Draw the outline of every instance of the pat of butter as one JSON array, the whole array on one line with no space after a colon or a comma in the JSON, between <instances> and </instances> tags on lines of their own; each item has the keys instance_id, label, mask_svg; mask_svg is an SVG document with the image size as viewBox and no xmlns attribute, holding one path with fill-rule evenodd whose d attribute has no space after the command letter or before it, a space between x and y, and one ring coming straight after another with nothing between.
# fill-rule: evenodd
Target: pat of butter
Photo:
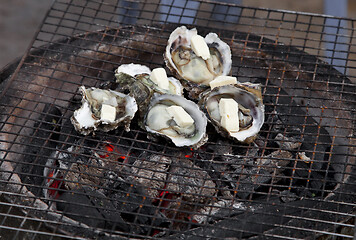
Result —
<instances>
[{"instance_id":1,"label":"pat of butter","mask_svg":"<svg viewBox=\"0 0 356 240\"><path fill-rule=\"evenodd\" d=\"M224 116L222 116L221 120L221 124L227 131L232 132L237 132L239 131L239 127L238 120L236 117Z\"/></svg>"},{"instance_id":2,"label":"pat of butter","mask_svg":"<svg viewBox=\"0 0 356 240\"><path fill-rule=\"evenodd\" d=\"M199 35L194 35L191 39L191 45L192 49L197 56L201 57L205 60L207 60L209 57L210 59L210 53L209 48L203 37Z\"/></svg>"},{"instance_id":3,"label":"pat of butter","mask_svg":"<svg viewBox=\"0 0 356 240\"><path fill-rule=\"evenodd\" d=\"M238 108L238 104L234 99L228 98L221 98L219 104L219 111L221 116L221 120L220 122L222 126L223 127L230 132L235 132L239 131L239 127Z\"/></svg>"},{"instance_id":4,"label":"pat of butter","mask_svg":"<svg viewBox=\"0 0 356 240\"><path fill-rule=\"evenodd\" d=\"M209 83L209 84L212 90L213 89L216 87L218 87L231 84L235 84L237 83L237 79L236 77L228 76L219 76L217 77Z\"/></svg>"},{"instance_id":5,"label":"pat of butter","mask_svg":"<svg viewBox=\"0 0 356 240\"><path fill-rule=\"evenodd\" d=\"M150 79L160 87L160 88L168 90L169 88L169 83L166 72L164 68L156 68L154 69L153 69L150 75Z\"/></svg>"},{"instance_id":6,"label":"pat of butter","mask_svg":"<svg viewBox=\"0 0 356 240\"><path fill-rule=\"evenodd\" d=\"M194 122L194 121L190 115L180 106L169 106L171 107L167 107L166 109L168 113L173 119L177 124L179 127L183 127L183 128L191 126Z\"/></svg>"},{"instance_id":7,"label":"pat of butter","mask_svg":"<svg viewBox=\"0 0 356 240\"><path fill-rule=\"evenodd\" d=\"M116 108L112 106L105 104L103 104L101 110L101 120L102 120L106 121L111 122L115 121L116 117Z\"/></svg>"}]
</instances>

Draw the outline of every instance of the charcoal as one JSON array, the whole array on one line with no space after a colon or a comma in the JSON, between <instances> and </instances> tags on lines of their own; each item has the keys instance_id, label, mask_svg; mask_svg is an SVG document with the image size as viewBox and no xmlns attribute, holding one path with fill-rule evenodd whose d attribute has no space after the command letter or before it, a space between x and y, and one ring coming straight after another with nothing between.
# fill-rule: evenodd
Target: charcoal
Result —
<instances>
[{"instance_id":1,"label":"charcoal","mask_svg":"<svg viewBox=\"0 0 356 240\"><path fill-rule=\"evenodd\" d=\"M262 169L258 170L254 170L250 171L249 176L248 176L241 180L240 181L239 183L234 186L236 186L235 188L237 191L236 195L240 198L242 199L246 199L248 198L250 194L254 193L256 189L260 187L260 184L269 182L271 180L272 176L270 173Z\"/></svg>"},{"instance_id":2,"label":"charcoal","mask_svg":"<svg viewBox=\"0 0 356 240\"><path fill-rule=\"evenodd\" d=\"M278 169L282 169L282 170L289 164L291 160L294 160L292 153L291 153L288 151L282 150L278 150L280 151L275 151L265 157L258 159L257 162L258 165L262 165L264 168L268 169L268 167L276 168Z\"/></svg>"},{"instance_id":3,"label":"charcoal","mask_svg":"<svg viewBox=\"0 0 356 240\"><path fill-rule=\"evenodd\" d=\"M63 176L64 181L66 188L71 189L80 188L85 185L90 186L100 186L103 175L103 170L104 162L97 158L93 157L89 157L93 153L85 148L81 147L70 147L64 152L59 152L57 156L58 162L60 169L60 175Z\"/></svg>"},{"instance_id":4,"label":"charcoal","mask_svg":"<svg viewBox=\"0 0 356 240\"><path fill-rule=\"evenodd\" d=\"M294 193L288 190L285 190L279 193L279 194L282 202L286 203L289 202L294 201L298 199L298 196Z\"/></svg>"},{"instance_id":5,"label":"charcoal","mask_svg":"<svg viewBox=\"0 0 356 240\"><path fill-rule=\"evenodd\" d=\"M293 218L292 216L300 216L304 211L300 211L300 207L308 208L315 205L314 201L305 199L303 200L291 202L287 205L276 204L271 202L267 204L263 204L264 207L252 212L248 211L243 211L243 214L237 214L234 218L225 219L211 225L200 227L187 231L169 236L167 239L203 239L212 238L217 239L236 238L240 239L262 234L264 232L274 227L275 224L284 224Z\"/></svg>"},{"instance_id":6,"label":"charcoal","mask_svg":"<svg viewBox=\"0 0 356 240\"><path fill-rule=\"evenodd\" d=\"M147 154L142 154L134 163L132 167L132 174L135 180L139 183L147 188L147 193L151 198L155 198L159 196L159 191L163 189L165 185L165 182L167 177L167 173L171 163L171 159L167 157L159 155L155 155L147 156Z\"/></svg>"},{"instance_id":7,"label":"charcoal","mask_svg":"<svg viewBox=\"0 0 356 240\"><path fill-rule=\"evenodd\" d=\"M57 204L57 208L59 211L63 211L65 215L73 219L86 224L93 227L105 228L112 229L116 229L127 232L130 231L130 226L122 218L119 211L115 207L112 202L106 199L105 195L96 190L89 187L84 187L80 189L75 189L69 192L65 192L59 196Z\"/></svg>"},{"instance_id":8,"label":"charcoal","mask_svg":"<svg viewBox=\"0 0 356 240\"><path fill-rule=\"evenodd\" d=\"M241 213L245 211L247 207L246 207L244 203L231 200L221 199L223 200L221 200L203 208L198 212L200 213L195 214L192 218L198 222L198 223L203 224L214 222L220 219L230 215L233 213L236 214L239 212Z\"/></svg>"},{"instance_id":9,"label":"charcoal","mask_svg":"<svg viewBox=\"0 0 356 240\"><path fill-rule=\"evenodd\" d=\"M152 205L152 204L146 196L143 188L137 185L133 185L134 179L129 177L127 180L119 180L115 181L113 185L109 185L106 191L105 190L105 195L111 199L113 204L117 210L121 212L121 216L128 222L140 224L143 224L147 226L154 224L153 226L158 226L162 223L162 219L156 216L156 207ZM142 227L145 231L145 232L149 231L149 228Z\"/></svg>"},{"instance_id":10,"label":"charcoal","mask_svg":"<svg viewBox=\"0 0 356 240\"><path fill-rule=\"evenodd\" d=\"M305 152L298 152L297 154L299 158L305 162L305 163L309 163L313 160L311 158L307 156Z\"/></svg>"},{"instance_id":11,"label":"charcoal","mask_svg":"<svg viewBox=\"0 0 356 240\"><path fill-rule=\"evenodd\" d=\"M272 182L272 183L276 183L277 182L284 176L283 172L288 164L290 164L290 162L294 160L292 153L289 152L284 150L278 150L280 151L275 151L265 157L261 158L257 160L257 164L261 166L264 169L274 175Z\"/></svg>"},{"instance_id":12,"label":"charcoal","mask_svg":"<svg viewBox=\"0 0 356 240\"><path fill-rule=\"evenodd\" d=\"M211 179L207 172L195 165L194 165L192 161L186 158L179 159L174 159L168 176L166 190L173 193L177 193L181 194L186 199L190 201L197 202L204 202L214 196L216 192L216 185Z\"/></svg>"},{"instance_id":13,"label":"charcoal","mask_svg":"<svg viewBox=\"0 0 356 240\"><path fill-rule=\"evenodd\" d=\"M289 137L282 135L284 134L278 133L274 140L275 140L277 144L278 144L281 149L288 150L292 150L297 149L301 146L302 142L297 138L293 137Z\"/></svg>"},{"instance_id":14,"label":"charcoal","mask_svg":"<svg viewBox=\"0 0 356 240\"><path fill-rule=\"evenodd\" d=\"M232 178L229 183L233 186L233 189L237 189L237 196L240 198L245 199L258 188L259 188L261 184L270 182L272 178L274 168L266 167L258 165L253 159L245 158L245 161L239 164L231 164L232 172L229 172L229 174ZM232 180L235 179L235 181Z\"/></svg>"},{"instance_id":15,"label":"charcoal","mask_svg":"<svg viewBox=\"0 0 356 240\"><path fill-rule=\"evenodd\" d=\"M228 172L229 171L230 171L229 165L222 162L214 161L210 161L208 167L209 165L209 170L207 170L209 176L213 179L217 189L224 194L229 191L229 188L231 191L231 182L234 181ZM201 161L199 161L204 164L202 164L198 164L199 162L196 164L199 166L206 165L208 164Z\"/></svg>"},{"instance_id":16,"label":"charcoal","mask_svg":"<svg viewBox=\"0 0 356 240\"><path fill-rule=\"evenodd\" d=\"M321 190L325 181L325 177L316 170L311 169L310 165L304 162L298 161L294 172L291 170L286 171L288 176L293 176L296 180L293 181L293 186L300 186L302 187L299 191L297 187L298 195L301 196L308 196L312 197L319 193ZM308 186L308 188L305 187Z\"/></svg>"},{"instance_id":17,"label":"charcoal","mask_svg":"<svg viewBox=\"0 0 356 240\"><path fill-rule=\"evenodd\" d=\"M222 140L218 139L216 143L217 144L208 144L206 147L206 151L211 152L213 152L218 155L228 155L233 153L233 151L231 143L225 140Z\"/></svg>"}]
</instances>

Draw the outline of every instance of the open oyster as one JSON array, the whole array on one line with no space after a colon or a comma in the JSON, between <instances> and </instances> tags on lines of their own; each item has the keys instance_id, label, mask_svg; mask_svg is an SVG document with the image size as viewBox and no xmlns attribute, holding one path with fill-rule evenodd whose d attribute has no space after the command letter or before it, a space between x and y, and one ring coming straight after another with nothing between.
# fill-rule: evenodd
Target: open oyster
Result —
<instances>
[{"instance_id":1,"label":"open oyster","mask_svg":"<svg viewBox=\"0 0 356 240\"><path fill-rule=\"evenodd\" d=\"M209 33L204 39L209 49L210 55L205 61L202 57L197 55L193 49L191 40L193 37L198 35L196 28L189 30L184 26L180 26L171 33L165 50L164 57L167 66L177 78L184 80L183 83L189 91L195 90L199 92L196 88L206 88L212 80L218 76L228 75L230 73L232 64L231 53L230 47L224 42L214 33Z\"/></svg>"},{"instance_id":2,"label":"open oyster","mask_svg":"<svg viewBox=\"0 0 356 240\"><path fill-rule=\"evenodd\" d=\"M264 108L260 86L258 84L246 83L241 83L233 85L229 85L217 87L212 90L207 91L201 94L201 100L199 104L206 114L218 132L225 137L230 137L241 142L248 143L252 142L255 138L260 130L264 122ZM235 101L238 105L237 112L237 117L233 119L237 121L237 130L232 130L232 128L224 126L223 122L220 103L222 99L230 99ZM231 113L232 116L235 113Z\"/></svg>"},{"instance_id":3,"label":"open oyster","mask_svg":"<svg viewBox=\"0 0 356 240\"><path fill-rule=\"evenodd\" d=\"M134 116L138 108L135 99L132 97L116 91L99 89L94 87L86 89L83 85L79 89L82 94L82 106L77 110L76 110L71 118L71 121L77 131L82 134L86 135L94 131L99 130L107 132L116 129L119 125L124 125L126 131L129 131L130 123Z\"/></svg>"},{"instance_id":4,"label":"open oyster","mask_svg":"<svg viewBox=\"0 0 356 240\"><path fill-rule=\"evenodd\" d=\"M117 78L117 82L120 84L122 76L123 76L122 73L128 74L138 80L139 80L154 91L163 94L171 94L182 95L183 91L183 88L181 84L176 78L172 77L168 77L167 79L168 83L168 87L166 88L162 88L151 79L150 76L152 72L148 67L143 65L131 63L132 64L124 64L119 66L115 71L115 77Z\"/></svg>"},{"instance_id":5,"label":"open oyster","mask_svg":"<svg viewBox=\"0 0 356 240\"><path fill-rule=\"evenodd\" d=\"M150 134L163 136L171 140L177 147L188 146L197 148L204 144L207 140L206 128L207 124L207 118L195 103L180 96L165 94L163 95L155 94L151 100L143 120L143 126Z\"/></svg>"}]
</instances>

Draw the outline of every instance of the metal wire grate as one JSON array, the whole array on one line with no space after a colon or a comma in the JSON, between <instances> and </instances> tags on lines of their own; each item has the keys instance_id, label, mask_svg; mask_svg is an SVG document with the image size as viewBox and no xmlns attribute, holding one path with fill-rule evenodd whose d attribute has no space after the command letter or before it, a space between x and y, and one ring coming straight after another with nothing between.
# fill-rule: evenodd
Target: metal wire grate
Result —
<instances>
[{"instance_id":1,"label":"metal wire grate","mask_svg":"<svg viewBox=\"0 0 356 240\"><path fill-rule=\"evenodd\" d=\"M186 238L313 239L353 239L355 230L356 185L355 178L355 113L356 51L355 20L321 15L247 7L211 1L178 1L56 0L48 12L28 51L10 77L2 77L0 97L0 144L1 168L0 235L10 239L101 238L105 239L134 238ZM249 81L261 84L265 108L266 121L256 140L246 146L221 137L209 126L209 142L199 149L177 148L164 141L151 141L134 119L129 133L120 128L112 132L83 136L75 131L69 119L80 104L79 86L97 86L114 78L113 70L121 64L135 62L152 68L165 66L162 55L170 33L181 24L197 28L201 36L214 31L231 47L233 58L232 74L242 82Z\"/></svg>"}]
</instances>

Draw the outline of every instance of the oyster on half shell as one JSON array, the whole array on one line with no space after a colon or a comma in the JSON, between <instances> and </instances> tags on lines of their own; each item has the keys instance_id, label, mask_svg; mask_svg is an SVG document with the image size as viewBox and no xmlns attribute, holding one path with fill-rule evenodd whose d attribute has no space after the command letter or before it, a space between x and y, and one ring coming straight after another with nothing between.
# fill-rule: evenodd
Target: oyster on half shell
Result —
<instances>
[{"instance_id":1,"label":"oyster on half shell","mask_svg":"<svg viewBox=\"0 0 356 240\"><path fill-rule=\"evenodd\" d=\"M163 94L171 94L182 95L183 91L183 88L181 84L177 79L173 77L169 77L167 78L169 85L168 89L165 89L161 88L154 82L150 79L150 75L152 71L147 66L138 64L131 63L129 64L123 64L118 67L115 71L115 76L117 80L117 81L120 85L122 74L123 73L129 75L140 81L155 92L157 92Z\"/></svg>"},{"instance_id":2,"label":"oyster on half shell","mask_svg":"<svg viewBox=\"0 0 356 240\"><path fill-rule=\"evenodd\" d=\"M151 138L156 135L163 136L171 140L177 147L189 146L195 148L195 149L201 146L206 142L208 138L206 133L207 119L204 114L195 103L182 97L182 96L166 94L161 95L155 94L151 100L143 120L143 126L147 132L151 134ZM182 107L186 113L190 116L193 121L192 124L180 124L169 112L168 108L174 106Z\"/></svg>"},{"instance_id":3,"label":"oyster on half shell","mask_svg":"<svg viewBox=\"0 0 356 240\"><path fill-rule=\"evenodd\" d=\"M261 91L259 84L245 83L240 83L233 85L228 85L217 87L213 89L202 93L199 104L208 117L210 121L214 126L215 128L222 136L231 138L241 142L248 143L252 142L255 138L260 130L264 122L264 108ZM230 131L223 127L221 121L222 117L219 108L219 103L222 98L229 99L233 99L238 105L238 122L239 130L237 131Z\"/></svg>"},{"instance_id":4,"label":"oyster on half shell","mask_svg":"<svg viewBox=\"0 0 356 240\"><path fill-rule=\"evenodd\" d=\"M177 78L181 79L186 88L191 92L195 88L206 88L212 80L218 76L222 76L230 74L232 64L231 51L229 46L224 42L214 33L209 33L204 39L209 49L210 57L205 60L201 57L195 54L191 45L191 37L198 35L195 28L189 30L184 26L182 26L177 28L170 34L164 55L164 57L167 66Z\"/></svg>"},{"instance_id":5,"label":"oyster on half shell","mask_svg":"<svg viewBox=\"0 0 356 240\"><path fill-rule=\"evenodd\" d=\"M83 85L79 89L82 94L82 106L76 110L71 118L71 121L77 131L82 134L86 135L94 131L99 130L106 132L116 129L118 126L123 125L126 131L129 131L130 123L134 116L138 108L134 98L125 94L111 90L105 90L93 87L87 89Z\"/></svg>"}]
</instances>

